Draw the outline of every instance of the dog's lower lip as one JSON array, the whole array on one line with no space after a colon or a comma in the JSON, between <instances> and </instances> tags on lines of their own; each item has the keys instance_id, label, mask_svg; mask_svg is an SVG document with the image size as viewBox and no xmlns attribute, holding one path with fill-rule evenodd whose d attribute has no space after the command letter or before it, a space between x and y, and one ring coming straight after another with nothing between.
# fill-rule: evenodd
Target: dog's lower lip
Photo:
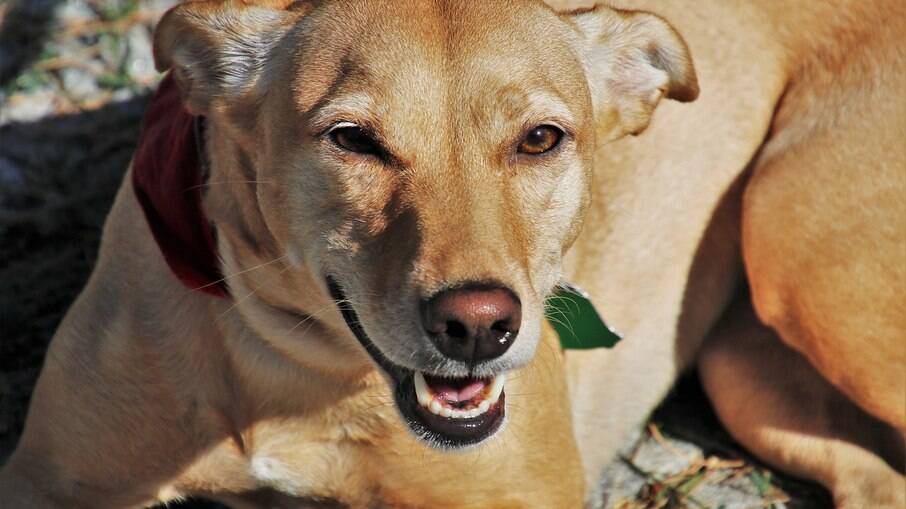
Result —
<instances>
[{"instance_id":1,"label":"dog's lower lip","mask_svg":"<svg viewBox=\"0 0 906 509\"><path fill-rule=\"evenodd\" d=\"M419 402L420 397L416 388L416 378L420 378L420 383L425 384L425 375L397 365L388 359L383 354L371 341L359 323L356 314L339 285L332 277L327 277L327 283L332 296L336 301L347 325L368 353L396 384L394 394L397 406L411 429L420 437L434 446L450 448L455 448L479 443L495 433L503 423L505 416L505 394L503 388L505 375L501 374L488 380L472 379L453 380L449 383L470 384L483 384L487 387L466 389L461 394L469 397L462 400L464 408L431 408L432 401L425 405ZM432 402L436 407L442 397ZM421 397L424 399L424 389Z\"/></svg>"}]
</instances>

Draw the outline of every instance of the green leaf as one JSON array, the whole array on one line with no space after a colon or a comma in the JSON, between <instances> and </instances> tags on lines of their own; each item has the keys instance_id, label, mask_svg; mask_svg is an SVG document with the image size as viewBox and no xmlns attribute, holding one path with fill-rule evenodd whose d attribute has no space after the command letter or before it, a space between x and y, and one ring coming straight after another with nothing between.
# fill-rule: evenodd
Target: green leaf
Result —
<instances>
[{"instance_id":1,"label":"green leaf","mask_svg":"<svg viewBox=\"0 0 906 509\"><path fill-rule=\"evenodd\" d=\"M548 321L558 334L562 349L577 349L612 348L622 337L611 329L603 320L587 294L578 287L563 281L546 301L545 306L545 314Z\"/></svg>"},{"instance_id":2,"label":"green leaf","mask_svg":"<svg viewBox=\"0 0 906 509\"><path fill-rule=\"evenodd\" d=\"M748 477L757 490L760 496L764 496L771 491L773 488L771 481L772 475L769 471L760 472L754 469Z\"/></svg>"},{"instance_id":3,"label":"green leaf","mask_svg":"<svg viewBox=\"0 0 906 509\"><path fill-rule=\"evenodd\" d=\"M676 491L685 496L692 492L701 482L705 477L706 473L703 471L696 474L690 478L683 481L678 487L677 485Z\"/></svg>"},{"instance_id":4,"label":"green leaf","mask_svg":"<svg viewBox=\"0 0 906 509\"><path fill-rule=\"evenodd\" d=\"M108 89L116 89L128 87L132 84L132 79L127 73L117 73L109 72L98 76L97 81L99 86Z\"/></svg>"},{"instance_id":5,"label":"green leaf","mask_svg":"<svg viewBox=\"0 0 906 509\"><path fill-rule=\"evenodd\" d=\"M135 12L138 7L138 0L108 0L100 5L99 9L101 17L106 21L114 21L125 17Z\"/></svg>"},{"instance_id":6,"label":"green leaf","mask_svg":"<svg viewBox=\"0 0 906 509\"><path fill-rule=\"evenodd\" d=\"M52 82L48 74L42 71L33 69L29 69L14 80L8 92L12 93L16 92L31 93L39 89L49 86Z\"/></svg>"}]
</instances>

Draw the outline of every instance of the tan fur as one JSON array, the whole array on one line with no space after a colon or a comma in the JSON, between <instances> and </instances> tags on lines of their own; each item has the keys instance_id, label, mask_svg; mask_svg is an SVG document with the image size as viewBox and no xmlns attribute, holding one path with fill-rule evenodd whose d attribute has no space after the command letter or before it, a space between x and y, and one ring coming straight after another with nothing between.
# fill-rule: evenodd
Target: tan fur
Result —
<instances>
[{"instance_id":1,"label":"tan fur","mask_svg":"<svg viewBox=\"0 0 906 509\"><path fill-rule=\"evenodd\" d=\"M555 15L534 1L339 1L200 2L184 5L162 20L155 44L159 64L175 73L190 111L207 116L211 170L204 206L215 227L233 301L215 300L183 287L168 270L126 180L108 220L97 269L52 341L20 445L0 477L0 495L14 507L135 507L192 494L218 496L241 508L315 503L328 498L353 507L579 507L623 438L665 394L677 374L700 359L705 385L729 431L766 461L829 485L843 507L877 507L903 500L902 445L906 399L903 344L906 224L902 215L905 57L897 38L906 33L906 12L896 1L803 3L627 1L616 6L662 16L596 7ZM451 374L463 368L443 361L419 338L417 297L467 280L491 280L512 287L522 299L524 324L512 349L494 366L515 372L507 386L510 425L496 437L467 452L443 453L411 437L393 408L387 385L347 328L324 286L327 273L339 278L371 339L392 361L415 369L440 365ZM614 349L560 353L550 329L542 328L542 300L561 276L582 286L625 339ZM330 151L315 134L339 119L371 126L394 154L387 165ZM556 156L529 161L510 151L525 128L553 120L571 134ZM746 276L762 326L744 297L739 311L724 312ZM848 415L845 425L803 403L822 398Z\"/></svg>"}]
</instances>

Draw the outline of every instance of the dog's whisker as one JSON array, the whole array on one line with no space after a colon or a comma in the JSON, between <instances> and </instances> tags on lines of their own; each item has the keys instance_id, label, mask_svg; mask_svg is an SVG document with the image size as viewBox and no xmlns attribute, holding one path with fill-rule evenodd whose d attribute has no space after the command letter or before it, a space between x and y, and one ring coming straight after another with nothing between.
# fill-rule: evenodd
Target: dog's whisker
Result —
<instances>
[{"instance_id":1,"label":"dog's whisker","mask_svg":"<svg viewBox=\"0 0 906 509\"><path fill-rule=\"evenodd\" d=\"M517 393L507 392L507 398L518 397L516 398L527 397L539 397L545 394L542 392L536 391L534 392L521 392Z\"/></svg>"},{"instance_id":2,"label":"dog's whisker","mask_svg":"<svg viewBox=\"0 0 906 509\"><path fill-rule=\"evenodd\" d=\"M518 372L520 373L509 373L505 376L507 376L507 382L508 384L520 379L524 377L526 375L522 372Z\"/></svg>"},{"instance_id":3,"label":"dog's whisker","mask_svg":"<svg viewBox=\"0 0 906 509\"><path fill-rule=\"evenodd\" d=\"M330 310L333 304L337 304L337 301L333 301L332 304L328 304L311 313L308 314L285 333L285 336L289 336L291 334L299 327L307 322L315 320L321 314ZM307 332L307 328L303 333Z\"/></svg>"},{"instance_id":4,"label":"dog's whisker","mask_svg":"<svg viewBox=\"0 0 906 509\"><path fill-rule=\"evenodd\" d=\"M266 284L266 282L262 282L245 295L239 299L234 300L229 307L216 318L214 322L221 320L221 319L248 299L250 298L260 289ZM282 269L278 272L277 276L281 275L292 267L288 266Z\"/></svg>"},{"instance_id":5,"label":"dog's whisker","mask_svg":"<svg viewBox=\"0 0 906 509\"><path fill-rule=\"evenodd\" d=\"M193 288L193 291L201 290L221 283L227 280L252 271L271 265L286 258L289 255L284 255L279 257L252 267L240 271L232 274L223 276L221 279L217 280L196 288Z\"/></svg>"},{"instance_id":6,"label":"dog's whisker","mask_svg":"<svg viewBox=\"0 0 906 509\"><path fill-rule=\"evenodd\" d=\"M568 319L564 323L564 321L559 319L552 316L546 316L547 319L553 322L563 326L568 329L571 334L575 335L575 332L573 328L571 323Z\"/></svg>"},{"instance_id":7,"label":"dog's whisker","mask_svg":"<svg viewBox=\"0 0 906 509\"><path fill-rule=\"evenodd\" d=\"M577 313L581 311L581 307L579 303L573 298L567 296L559 295L552 295L548 297L548 300L554 300L565 301L568 308L572 304L576 310Z\"/></svg>"},{"instance_id":8,"label":"dog's whisker","mask_svg":"<svg viewBox=\"0 0 906 509\"><path fill-rule=\"evenodd\" d=\"M211 181L196 185L191 186L184 189L184 193L185 192L201 188L212 187L216 185L243 184L265 184L272 185L276 184L272 181L252 180L229 180L227 181Z\"/></svg>"},{"instance_id":9,"label":"dog's whisker","mask_svg":"<svg viewBox=\"0 0 906 509\"><path fill-rule=\"evenodd\" d=\"M381 409L390 408L392 408L394 404L392 401L387 401L389 402L385 402L370 406L365 408L365 411L370 412Z\"/></svg>"}]
</instances>

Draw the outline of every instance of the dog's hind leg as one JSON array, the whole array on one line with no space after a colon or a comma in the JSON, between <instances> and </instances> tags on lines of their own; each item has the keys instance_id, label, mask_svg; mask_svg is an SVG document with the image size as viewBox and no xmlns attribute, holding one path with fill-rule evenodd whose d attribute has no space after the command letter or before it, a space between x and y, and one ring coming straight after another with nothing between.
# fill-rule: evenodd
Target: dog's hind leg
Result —
<instances>
[{"instance_id":1,"label":"dog's hind leg","mask_svg":"<svg viewBox=\"0 0 906 509\"><path fill-rule=\"evenodd\" d=\"M837 48L837 60L826 58L810 63L788 89L776 113L771 135L764 147L744 193L742 212L742 249L757 317L777 331L783 342L807 358L822 376L869 413L906 433L906 208L903 203L906 190L906 88L906 64L899 39L906 26L906 10L899 6L899 15L888 15L890 27L884 22L855 48Z\"/></svg>"},{"instance_id":2,"label":"dog's hind leg","mask_svg":"<svg viewBox=\"0 0 906 509\"><path fill-rule=\"evenodd\" d=\"M906 508L906 480L902 475L904 447L903 438L896 430L865 412L819 375L806 359L785 345L774 332L759 322L745 298L730 310L707 340L699 356L699 370L704 387L721 420L733 436L759 457L785 471L820 482L832 491L837 507L859 509L871 507L897 509Z\"/></svg>"}]
</instances>

